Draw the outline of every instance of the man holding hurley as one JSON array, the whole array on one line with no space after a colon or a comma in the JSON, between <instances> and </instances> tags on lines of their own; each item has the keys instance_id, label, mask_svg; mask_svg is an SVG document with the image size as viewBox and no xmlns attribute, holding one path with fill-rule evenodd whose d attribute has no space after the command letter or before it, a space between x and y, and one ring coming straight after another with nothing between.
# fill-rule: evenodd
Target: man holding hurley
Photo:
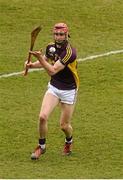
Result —
<instances>
[{"instance_id":1,"label":"man holding hurley","mask_svg":"<svg viewBox=\"0 0 123 180\"><path fill-rule=\"evenodd\" d=\"M48 87L43 99L39 116L39 138L38 145L34 151L31 155L31 159L34 160L38 159L46 150L46 137L48 129L48 119L51 113L58 104L60 103L61 112L60 119L60 127L63 132L64 132L65 136L65 140L63 152L64 155L70 155L72 151L73 133L73 129L71 124L71 120L73 113L77 95L77 93L79 85L79 79L77 71L77 64L76 57L77 57L75 48L72 47L68 40L70 36L69 34L68 27L65 23L56 23L53 29L53 32L54 42L49 44L46 48L46 52L43 56L41 51L30 51L31 54L37 58L37 61L32 63L33 62L25 63L25 65L27 69L32 68L38 68L43 67L51 78L49 84L48 82Z\"/></svg>"}]
</instances>

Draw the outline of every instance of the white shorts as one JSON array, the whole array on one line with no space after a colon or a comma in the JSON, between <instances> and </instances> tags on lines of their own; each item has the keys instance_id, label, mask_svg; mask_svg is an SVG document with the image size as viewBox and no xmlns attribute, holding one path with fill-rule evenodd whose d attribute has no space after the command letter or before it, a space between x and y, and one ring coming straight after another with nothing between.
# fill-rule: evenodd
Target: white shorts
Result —
<instances>
[{"instance_id":1,"label":"white shorts","mask_svg":"<svg viewBox=\"0 0 123 180\"><path fill-rule=\"evenodd\" d=\"M77 89L67 90L60 90L53 86L49 83L48 86L48 91L47 89L46 93L50 93L57 97L60 101L61 102L67 104L74 104L76 102L77 94Z\"/></svg>"}]
</instances>

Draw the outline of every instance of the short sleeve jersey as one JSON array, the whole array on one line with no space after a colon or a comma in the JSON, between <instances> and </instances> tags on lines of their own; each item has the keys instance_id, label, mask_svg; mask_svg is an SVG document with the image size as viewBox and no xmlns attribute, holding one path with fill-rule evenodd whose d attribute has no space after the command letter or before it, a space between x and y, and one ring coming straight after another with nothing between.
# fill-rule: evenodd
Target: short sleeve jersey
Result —
<instances>
[{"instance_id":1,"label":"short sleeve jersey","mask_svg":"<svg viewBox=\"0 0 123 180\"><path fill-rule=\"evenodd\" d=\"M70 90L78 88L79 83L79 79L77 71L77 64L76 57L77 57L75 48L71 47L71 46L67 41L64 46L61 48L57 48L54 42L50 44L46 47L46 51L45 55L48 59L48 60L52 65L58 60L65 66L64 69L55 74L56 75L51 76L50 84L61 90Z\"/></svg>"}]
</instances>

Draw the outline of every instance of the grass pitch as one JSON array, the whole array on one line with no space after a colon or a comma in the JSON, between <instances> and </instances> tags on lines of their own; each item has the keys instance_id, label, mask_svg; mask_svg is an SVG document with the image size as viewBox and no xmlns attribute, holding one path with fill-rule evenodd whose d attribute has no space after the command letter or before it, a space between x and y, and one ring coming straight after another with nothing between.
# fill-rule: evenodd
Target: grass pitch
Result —
<instances>
[{"instance_id":1,"label":"grass pitch","mask_svg":"<svg viewBox=\"0 0 123 180\"><path fill-rule=\"evenodd\" d=\"M41 100L46 89L49 78L45 71L34 72L29 74L26 78L20 75L7 78L0 78L0 178L6 179L10 178L23 179L40 179L44 178L63 179L89 178L100 179L110 178L118 179L123 178L123 115L122 111L123 107L123 53L106 57L98 58L93 61L87 61L79 63L78 68L81 82L78 96L78 100L72 122L74 130L74 144L72 156L68 157L61 156L64 140L64 136L59 127L59 107L54 111L49 120L49 131L47 139L47 152L36 162L30 160L30 155L37 142L38 136L37 128L38 122L38 115L40 108ZM36 1L22 0L0 0L0 74L16 72L23 70L23 63L27 56L30 40L30 32L37 25L42 24L43 30L36 39L35 49L44 48L49 41L52 41L52 27L56 22L63 21L70 27L71 41L78 51L78 58L82 58L90 55L99 54L113 50L122 49L123 45L123 4L122 0L90 0L86 1L82 0L54 1L48 0Z\"/></svg>"}]
</instances>

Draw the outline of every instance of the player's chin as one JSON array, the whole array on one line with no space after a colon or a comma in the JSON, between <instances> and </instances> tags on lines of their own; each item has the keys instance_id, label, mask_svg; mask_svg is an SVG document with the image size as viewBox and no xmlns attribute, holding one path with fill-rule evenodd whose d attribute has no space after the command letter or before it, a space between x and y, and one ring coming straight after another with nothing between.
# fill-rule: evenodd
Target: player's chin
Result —
<instances>
[{"instance_id":1,"label":"player's chin","mask_svg":"<svg viewBox=\"0 0 123 180\"><path fill-rule=\"evenodd\" d=\"M62 43L64 41L62 40L55 40L56 43Z\"/></svg>"},{"instance_id":2,"label":"player's chin","mask_svg":"<svg viewBox=\"0 0 123 180\"><path fill-rule=\"evenodd\" d=\"M55 43L60 45L64 44L65 40L55 40Z\"/></svg>"}]
</instances>

